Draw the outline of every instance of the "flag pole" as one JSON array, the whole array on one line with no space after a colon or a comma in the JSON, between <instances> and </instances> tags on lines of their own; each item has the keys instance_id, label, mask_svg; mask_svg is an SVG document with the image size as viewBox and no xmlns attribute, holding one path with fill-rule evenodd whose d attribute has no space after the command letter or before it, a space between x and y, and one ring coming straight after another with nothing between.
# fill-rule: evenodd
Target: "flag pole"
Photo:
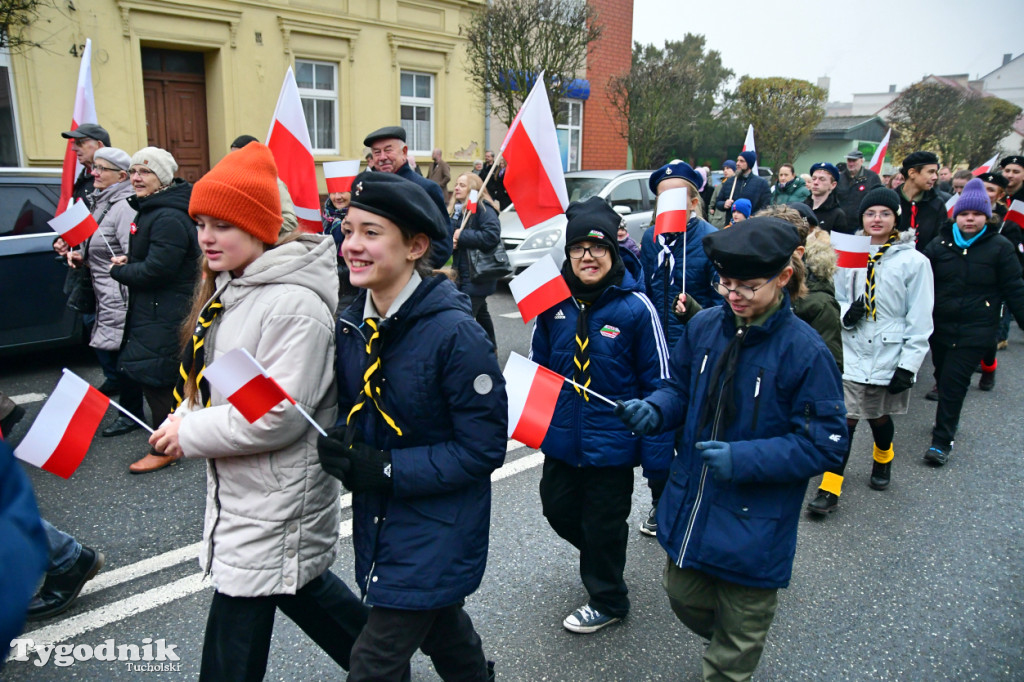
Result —
<instances>
[{"instance_id":1,"label":"flag pole","mask_svg":"<svg viewBox=\"0 0 1024 682\"><path fill-rule=\"evenodd\" d=\"M243 349L260 371L274 383L285 395L289 397L290 401L301 415L324 437L328 435L324 429L313 419L311 415L294 400L290 396L269 374L265 369L247 350Z\"/></svg>"},{"instance_id":2,"label":"flag pole","mask_svg":"<svg viewBox=\"0 0 1024 682\"><path fill-rule=\"evenodd\" d=\"M109 400L110 404L151 434L153 434L154 430L135 415L113 400Z\"/></svg>"},{"instance_id":3,"label":"flag pole","mask_svg":"<svg viewBox=\"0 0 1024 682\"><path fill-rule=\"evenodd\" d=\"M563 377L564 380L574 386L589 393L599 399L615 408L617 404L613 401L591 389L584 386L565 377Z\"/></svg>"},{"instance_id":4,"label":"flag pole","mask_svg":"<svg viewBox=\"0 0 1024 682\"><path fill-rule=\"evenodd\" d=\"M483 184L478 202L483 200L483 195L487 189L487 185L499 163L502 157L502 152L499 150L489 171L483 182ZM463 229L468 222L469 214L468 210L464 209L462 221L459 229ZM467 196L465 204L468 208L468 194Z\"/></svg>"},{"instance_id":5,"label":"flag pole","mask_svg":"<svg viewBox=\"0 0 1024 682\"><path fill-rule=\"evenodd\" d=\"M305 409L300 406L297 402L293 403L295 407L305 418L322 436L327 437L326 431L307 413Z\"/></svg>"}]
</instances>

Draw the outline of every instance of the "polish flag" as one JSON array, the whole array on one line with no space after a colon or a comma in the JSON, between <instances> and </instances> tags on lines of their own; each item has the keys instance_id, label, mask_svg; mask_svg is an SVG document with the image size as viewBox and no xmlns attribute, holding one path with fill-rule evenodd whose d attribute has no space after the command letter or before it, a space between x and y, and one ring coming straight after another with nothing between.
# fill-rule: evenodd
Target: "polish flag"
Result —
<instances>
[{"instance_id":1,"label":"polish flag","mask_svg":"<svg viewBox=\"0 0 1024 682\"><path fill-rule=\"evenodd\" d=\"M508 437L518 441L531 448L540 448L551 422L559 394L565 378L512 351L506 364L503 374L506 384L506 391L508 399Z\"/></svg>"},{"instance_id":2,"label":"polish flag","mask_svg":"<svg viewBox=\"0 0 1024 682\"><path fill-rule=\"evenodd\" d=\"M850 235L832 231L830 235L830 243L838 255L837 267L854 269L867 267L870 251L870 237L865 235Z\"/></svg>"},{"instance_id":3,"label":"polish flag","mask_svg":"<svg viewBox=\"0 0 1024 682\"><path fill-rule=\"evenodd\" d=\"M955 206L956 202L959 200L960 196L959 194L955 194L946 201L945 206L948 218L952 219Z\"/></svg>"},{"instance_id":4,"label":"polish flag","mask_svg":"<svg viewBox=\"0 0 1024 682\"><path fill-rule=\"evenodd\" d=\"M1024 229L1024 201L1020 200L1014 200L1011 205L1005 217L1005 221L1013 223Z\"/></svg>"},{"instance_id":5,"label":"polish flag","mask_svg":"<svg viewBox=\"0 0 1024 682\"><path fill-rule=\"evenodd\" d=\"M550 254L547 254L512 280L509 285L524 322L528 322L547 309L571 296L568 286Z\"/></svg>"},{"instance_id":6,"label":"polish flag","mask_svg":"<svg viewBox=\"0 0 1024 682\"><path fill-rule=\"evenodd\" d=\"M65 211L47 222L70 247L76 247L87 239L98 229L98 225L83 201L79 199Z\"/></svg>"},{"instance_id":7,"label":"polish flag","mask_svg":"<svg viewBox=\"0 0 1024 682\"><path fill-rule=\"evenodd\" d=\"M287 187L294 203L296 216L302 231L318 233L322 231L318 184L311 142L292 68L289 66L282 86L266 144L273 154L280 178Z\"/></svg>"},{"instance_id":8,"label":"polish flag","mask_svg":"<svg viewBox=\"0 0 1024 682\"><path fill-rule=\"evenodd\" d=\"M226 397L227 401L236 408L249 423L254 423L284 399L295 405L295 402L273 378L269 377L252 355L244 347L228 352L206 368L204 376L217 391Z\"/></svg>"},{"instance_id":9,"label":"polish flag","mask_svg":"<svg viewBox=\"0 0 1024 682\"><path fill-rule=\"evenodd\" d=\"M98 124L93 91L91 69L91 39L86 39L86 45L82 55L76 93L72 120L70 130L75 130L80 125L86 123ZM68 139L62 173L60 196L55 213L59 215L68 209L72 195L74 184L84 168L78 161L74 149L74 140Z\"/></svg>"},{"instance_id":10,"label":"polish flag","mask_svg":"<svg viewBox=\"0 0 1024 682\"><path fill-rule=\"evenodd\" d=\"M657 197L657 207L658 211L655 224L654 236L666 233L686 232L688 216L688 191L686 187L667 189Z\"/></svg>"},{"instance_id":11,"label":"polish flag","mask_svg":"<svg viewBox=\"0 0 1024 682\"><path fill-rule=\"evenodd\" d=\"M324 162L323 166L328 193L338 193L351 191L354 178L359 174L360 160L347 160L345 161Z\"/></svg>"},{"instance_id":12,"label":"polish flag","mask_svg":"<svg viewBox=\"0 0 1024 682\"><path fill-rule=\"evenodd\" d=\"M990 172L997 162L999 155L998 153L983 164L972 170L972 176L976 177L984 173Z\"/></svg>"},{"instance_id":13,"label":"polish flag","mask_svg":"<svg viewBox=\"0 0 1024 682\"><path fill-rule=\"evenodd\" d=\"M881 174L882 168L889 143L891 132L891 128L890 128L876 149L869 164L869 169L877 174Z\"/></svg>"},{"instance_id":14,"label":"polish flag","mask_svg":"<svg viewBox=\"0 0 1024 682\"><path fill-rule=\"evenodd\" d=\"M517 114L500 148L500 152L508 162L504 177L504 186L516 207L516 211L524 227L529 228L557 215L564 213L569 203L562 167L557 135L544 84L544 74L542 73Z\"/></svg>"},{"instance_id":15,"label":"polish flag","mask_svg":"<svg viewBox=\"0 0 1024 682\"><path fill-rule=\"evenodd\" d=\"M65 369L63 375L26 435L15 451L15 456L24 461L66 479L74 473L82 461L110 403L107 397L75 374Z\"/></svg>"},{"instance_id":16,"label":"polish flag","mask_svg":"<svg viewBox=\"0 0 1024 682\"><path fill-rule=\"evenodd\" d=\"M756 148L754 138L754 129L752 124L749 124L742 151L747 151L756 152ZM754 177L758 177L758 163L755 161L752 171Z\"/></svg>"},{"instance_id":17,"label":"polish flag","mask_svg":"<svg viewBox=\"0 0 1024 682\"><path fill-rule=\"evenodd\" d=\"M469 195L466 209L469 214L475 214L477 210L477 206L479 198L479 191L474 189L475 190L471 190Z\"/></svg>"}]
</instances>

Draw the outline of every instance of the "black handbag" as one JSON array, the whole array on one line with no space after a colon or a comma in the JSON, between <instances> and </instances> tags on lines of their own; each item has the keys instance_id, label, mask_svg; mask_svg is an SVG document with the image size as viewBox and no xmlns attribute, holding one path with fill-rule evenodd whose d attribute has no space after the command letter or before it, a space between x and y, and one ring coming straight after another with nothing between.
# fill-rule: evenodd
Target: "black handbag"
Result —
<instances>
[{"instance_id":1,"label":"black handbag","mask_svg":"<svg viewBox=\"0 0 1024 682\"><path fill-rule=\"evenodd\" d=\"M69 268L65 283L65 290L68 295L66 306L71 310L85 314L93 314L96 310L96 297L89 271L84 265L76 268Z\"/></svg>"},{"instance_id":2,"label":"black handbag","mask_svg":"<svg viewBox=\"0 0 1024 682\"><path fill-rule=\"evenodd\" d=\"M475 284L489 283L512 275L512 268L507 254L500 239L497 246L488 252L476 249L468 249L468 255L470 278L471 282Z\"/></svg>"}]
</instances>

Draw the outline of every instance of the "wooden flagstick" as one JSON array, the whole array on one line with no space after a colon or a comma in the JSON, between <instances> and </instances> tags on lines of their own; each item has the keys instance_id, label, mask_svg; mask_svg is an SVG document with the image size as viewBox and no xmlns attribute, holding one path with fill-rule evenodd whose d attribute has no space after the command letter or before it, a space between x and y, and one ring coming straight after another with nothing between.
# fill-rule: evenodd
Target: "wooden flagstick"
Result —
<instances>
[{"instance_id":1,"label":"wooden flagstick","mask_svg":"<svg viewBox=\"0 0 1024 682\"><path fill-rule=\"evenodd\" d=\"M483 185L478 197L478 205L483 199L484 193L487 189L487 185L499 163L502 157L500 149L487 175L483 181ZM469 196L467 195L465 202L465 207L461 224L459 229L463 229L468 221L469 216L468 205Z\"/></svg>"}]
</instances>

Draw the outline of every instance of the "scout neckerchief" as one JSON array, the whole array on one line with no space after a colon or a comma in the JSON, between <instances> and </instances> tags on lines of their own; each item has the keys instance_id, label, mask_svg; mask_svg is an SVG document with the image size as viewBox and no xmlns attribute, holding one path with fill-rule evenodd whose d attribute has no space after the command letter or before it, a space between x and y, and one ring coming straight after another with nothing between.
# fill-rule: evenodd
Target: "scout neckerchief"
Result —
<instances>
[{"instance_id":1,"label":"scout neckerchief","mask_svg":"<svg viewBox=\"0 0 1024 682\"><path fill-rule=\"evenodd\" d=\"M582 396L585 401L589 402L589 394L580 387L589 387L591 382L590 369L588 327L588 313L589 303L578 299L579 307L575 336L576 346L573 359L574 365L573 380L577 385L573 388Z\"/></svg>"},{"instance_id":2,"label":"scout neckerchief","mask_svg":"<svg viewBox=\"0 0 1024 682\"><path fill-rule=\"evenodd\" d=\"M367 364L363 376L363 385L356 402L348 413L346 424L351 427L353 416L365 406L368 398L387 424L396 432L398 436L402 436L403 432L397 425L392 417L385 412L382 405L381 388L383 377L381 369L381 361L382 341L380 337L380 321L373 317L367 317L363 323L372 332L366 344ZM349 428L348 433L353 434L355 429Z\"/></svg>"},{"instance_id":3,"label":"scout neckerchief","mask_svg":"<svg viewBox=\"0 0 1024 682\"><path fill-rule=\"evenodd\" d=\"M885 243L880 246L878 250L868 261L866 282L865 297L867 313L873 319L877 319L876 314L877 308L875 300L876 293L875 288L876 283L875 278L875 267L885 253L899 238L898 232L894 230Z\"/></svg>"},{"instance_id":4,"label":"scout neckerchief","mask_svg":"<svg viewBox=\"0 0 1024 682\"><path fill-rule=\"evenodd\" d=\"M193 367L198 367L194 379L200 398L201 406L208 407L211 403L209 382L205 379L205 337L214 319L222 312L223 308L218 293L204 308L199 315L193 335L191 348L186 348L183 352L177 380L173 392L175 400L175 408L181 405L184 399L186 385Z\"/></svg>"}]
</instances>

